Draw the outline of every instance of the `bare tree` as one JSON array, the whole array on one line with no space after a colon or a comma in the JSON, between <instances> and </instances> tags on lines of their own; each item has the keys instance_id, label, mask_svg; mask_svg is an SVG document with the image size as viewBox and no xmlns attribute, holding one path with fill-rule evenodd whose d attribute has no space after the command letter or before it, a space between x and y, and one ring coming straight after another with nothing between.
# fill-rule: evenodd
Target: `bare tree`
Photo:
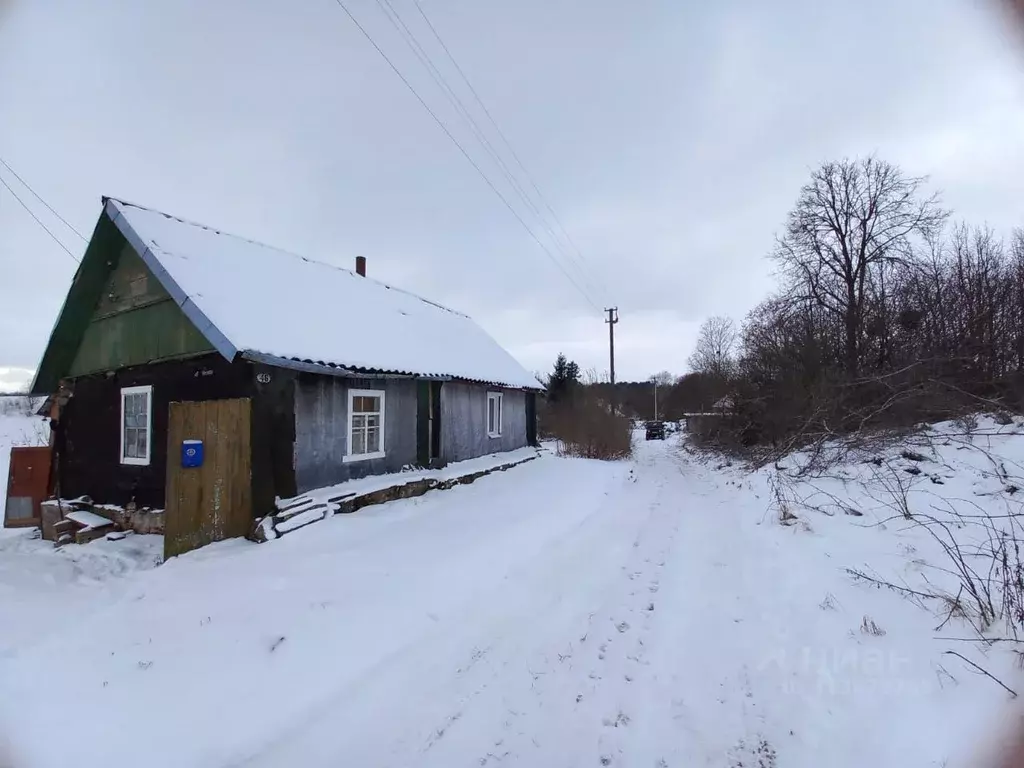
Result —
<instances>
[{"instance_id":1,"label":"bare tree","mask_svg":"<svg viewBox=\"0 0 1024 768\"><path fill-rule=\"evenodd\" d=\"M738 333L733 319L723 316L713 316L704 321L700 329L694 351L688 361L692 371L710 374L723 378L728 376L732 368L734 354L738 338Z\"/></svg>"},{"instance_id":2,"label":"bare tree","mask_svg":"<svg viewBox=\"0 0 1024 768\"><path fill-rule=\"evenodd\" d=\"M814 445L862 430L911 428L925 422L953 419L981 409L992 410L1001 423L1024 410L1024 231L1015 231L1006 241L988 227L960 223L948 228L936 198L921 194L922 179L904 177L896 168L873 159L830 163L817 170L802 191L774 254L782 268L779 290L752 310L743 323L741 345L731 374L723 383L734 405L728 419L719 419L706 436L721 447L773 446L764 456L778 456L798 445ZM690 363L705 370L715 364L714 354L694 355Z\"/></svg>"},{"instance_id":3,"label":"bare tree","mask_svg":"<svg viewBox=\"0 0 1024 768\"><path fill-rule=\"evenodd\" d=\"M677 382L677 377L666 369L652 375L649 380L655 383L660 387L667 387L672 385Z\"/></svg>"},{"instance_id":4,"label":"bare tree","mask_svg":"<svg viewBox=\"0 0 1024 768\"><path fill-rule=\"evenodd\" d=\"M916 244L938 234L948 214L940 207L938 195L923 196L924 177L907 177L898 167L871 157L864 159L822 163L801 191L796 206L790 214L784 235L779 238L772 258L779 264L792 292L808 296L842 323L843 361L848 376L858 376L867 302L871 287L883 281L886 268L894 264L907 264L912 258Z\"/></svg>"}]
</instances>

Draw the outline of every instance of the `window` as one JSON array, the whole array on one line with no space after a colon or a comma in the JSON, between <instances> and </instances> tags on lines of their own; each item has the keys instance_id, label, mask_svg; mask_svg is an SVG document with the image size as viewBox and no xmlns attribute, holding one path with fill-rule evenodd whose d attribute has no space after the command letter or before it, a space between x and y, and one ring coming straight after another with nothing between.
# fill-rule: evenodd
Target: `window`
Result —
<instances>
[{"instance_id":1,"label":"window","mask_svg":"<svg viewBox=\"0 0 1024 768\"><path fill-rule=\"evenodd\" d=\"M502 413L502 401L503 397L502 393L494 392L487 393L487 429L489 437L501 437Z\"/></svg>"},{"instance_id":2,"label":"window","mask_svg":"<svg viewBox=\"0 0 1024 768\"><path fill-rule=\"evenodd\" d=\"M348 451L343 461L354 461L384 457L385 451L383 430L384 418L384 392L379 390L359 390L351 389L348 393L349 429Z\"/></svg>"},{"instance_id":3,"label":"window","mask_svg":"<svg viewBox=\"0 0 1024 768\"><path fill-rule=\"evenodd\" d=\"M150 465L152 394L151 385L121 388L121 422L120 463L130 465Z\"/></svg>"}]
</instances>

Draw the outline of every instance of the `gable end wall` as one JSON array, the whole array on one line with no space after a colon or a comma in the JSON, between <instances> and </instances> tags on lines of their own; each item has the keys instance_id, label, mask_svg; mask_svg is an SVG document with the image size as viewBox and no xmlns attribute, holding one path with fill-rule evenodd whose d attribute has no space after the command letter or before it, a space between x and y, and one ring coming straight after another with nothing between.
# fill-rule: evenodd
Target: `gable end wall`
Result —
<instances>
[{"instance_id":1,"label":"gable end wall","mask_svg":"<svg viewBox=\"0 0 1024 768\"><path fill-rule=\"evenodd\" d=\"M108 277L98 300L92 311L68 374L72 377L136 366L155 361L178 359L212 352L213 348L151 273L129 243L125 243L112 258L116 265Z\"/></svg>"}]
</instances>

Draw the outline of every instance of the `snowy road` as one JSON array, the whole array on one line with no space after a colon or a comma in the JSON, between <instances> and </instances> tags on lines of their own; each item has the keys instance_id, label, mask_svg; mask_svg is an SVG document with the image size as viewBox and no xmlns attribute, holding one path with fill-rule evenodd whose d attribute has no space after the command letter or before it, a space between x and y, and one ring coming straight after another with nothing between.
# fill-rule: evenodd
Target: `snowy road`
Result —
<instances>
[{"instance_id":1,"label":"snowy road","mask_svg":"<svg viewBox=\"0 0 1024 768\"><path fill-rule=\"evenodd\" d=\"M897 598L852 586L832 559L835 539L773 524L764 487L732 470L717 471L689 460L670 442L640 443L634 462L615 464L546 458L463 487L326 521L266 546L230 541L178 559L96 594L95 609L66 632L0 655L0 707L24 768L68 765L67 743L49 737L46 715L59 702L76 710L75 768L145 765L226 767L313 766L750 766L895 765L912 752L923 766L947 756L948 741L936 741L933 728L899 728L892 708L912 707L935 726L962 725L974 698L950 699L920 647L933 634L931 617ZM865 598L889 636L857 636ZM840 609L821 607L831 594Z\"/></svg>"},{"instance_id":2,"label":"snowy road","mask_svg":"<svg viewBox=\"0 0 1024 768\"><path fill-rule=\"evenodd\" d=\"M507 759L527 765L595 765L641 748L645 730L657 721L638 715L655 710L668 711L670 702L652 701L650 684L656 677L648 655L660 651L653 639L663 624L685 632L685 623L674 622L660 593L667 563L675 553L682 472L660 442L645 450L633 473L611 472L602 498L567 526L532 544L500 579L477 587L467 600L426 632L415 637L386 668L341 689L312 722L304 720L295 731L287 731L246 765L317 764L331 754L357 765L486 765ZM546 516L571 510L547 508L531 499L534 512ZM656 756L636 764L655 764Z\"/></svg>"}]
</instances>

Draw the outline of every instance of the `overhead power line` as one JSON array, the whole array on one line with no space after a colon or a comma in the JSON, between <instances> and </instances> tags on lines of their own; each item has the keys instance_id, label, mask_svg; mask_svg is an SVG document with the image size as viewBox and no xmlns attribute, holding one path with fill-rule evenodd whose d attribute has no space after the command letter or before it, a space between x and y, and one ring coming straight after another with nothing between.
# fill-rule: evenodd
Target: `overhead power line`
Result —
<instances>
[{"instance_id":1,"label":"overhead power line","mask_svg":"<svg viewBox=\"0 0 1024 768\"><path fill-rule=\"evenodd\" d=\"M564 247L542 213L529 196L477 121L419 41L390 0L375 0L378 6L458 114L468 126L474 137L495 164L499 171L528 210L538 219L550 238L557 251L564 257L567 264L574 268L583 285L577 287L583 291L588 302L597 310L597 303L592 294L602 294L585 270Z\"/></svg>"},{"instance_id":2,"label":"overhead power line","mask_svg":"<svg viewBox=\"0 0 1024 768\"><path fill-rule=\"evenodd\" d=\"M499 151L490 141L485 130L479 125L472 113L449 83L390 0L375 0L378 6L393 26L462 119L466 122L474 136L497 166L499 171L526 207L537 219L547 233L555 247L586 285L588 290L599 295L608 294L590 275L587 268L567 250L541 211L519 181L512 169L506 164ZM500 134L499 130L491 117L492 122Z\"/></svg>"},{"instance_id":3,"label":"overhead power line","mask_svg":"<svg viewBox=\"0 0 1024 768\"><path fill-rule=\"evenodd\" d=\"M459 141L455 137L445 124L431 108L403 74L350 11L342 0L334 0L337 4L413 95L438 126L472 166L488 186L527 232L537 243L548 257L595 310L600 312L601 308L591 299L589 295L572 276L509 202Z\"/></svg>"},{"instance_id":4,"label":"overhead power line","mask_svg":"<svg viewBox=\"0 0 1024 768\"><path fill-rule=\"evenodd\" d=\"M573 240L555 211L545 197L501 128L450 50L418 0L413 0L415 7L481 109L531 186L540 201L555 222L564 237L583 263L587 264L586 259L580 249ZM592 271L598 281L598 287L602 293L608 294L607 286L600 278L595 269Z\"/></svg>"},{"instance_id":5,"label":"overhead power line","mask_svg":"<svg viewBox=\"0 0 1024 768\"><path fill-rule=\"evenodd\" d=\"M0 177L0 182L12 195L38 224L62 250L64 250L76 263L80 263L80 259L73 254L64 244L30 208L2 177Z\"/></svg>"},{"instance_id":6,"label":"overhead power line","mask_svg":"<svg viewBox=\"0 0 1024 768\"><path fill-rule=\"evenodd\" d=\"M70 230L86 243L89 240L84 236L74 227L43 198L0 156L0 165L2 165L40 202Z\"/></svg>"}]
</instances>

